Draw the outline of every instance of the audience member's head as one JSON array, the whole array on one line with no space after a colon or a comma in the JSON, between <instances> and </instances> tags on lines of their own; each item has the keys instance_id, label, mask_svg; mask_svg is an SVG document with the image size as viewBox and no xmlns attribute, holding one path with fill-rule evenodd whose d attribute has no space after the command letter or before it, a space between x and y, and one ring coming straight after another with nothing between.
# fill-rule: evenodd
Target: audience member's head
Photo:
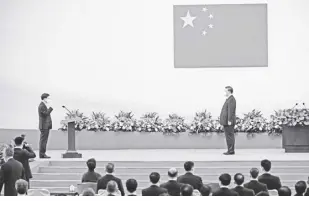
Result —
<instances>
[{"instance_id":1,"label":"audience member's head","mask_svg":"<svg viewBox=\"0 0 309 201\"><path fill-rule=\"evenodd\" d=\"M240 173L238 173L234 175L234 178L235 184L239 186L243 184L244 182L244 175Z\"/></svg>"},{"instance_id":2,"label":"audience member's head","mask_svg":"<svg viewBox=\"0 0 309 201\"><path fill-rule=\"evenodd\" d=\"M96 160L93 158L92 158L88 160L87 163L86 162L89 171L94 171L94 170L96 167Z\"/></svg>"},{"instance_id":3,"label":"audience member's head","mask_svg":"<svg viewBox=\"0 0 309 201\"><path fill-rule=\"evenodd\" d=\"M178 172L176 168L170 168L168 171L168 176L171 181L171 179L175 180L177 178L178 174Z\"/></svg>"},{"instance_id":4,"label":"audience member's head","mask_svg":"<svg viewBox=\"0 0 309 201\"><path fill-rule=\"evenodd\" d=\"M233 88L230 86L226 86L225 88L226 96L231 95L229 94L233 94Z\"/></svg>"},{"instance_id":5,"label":"audience member's head","mask_svg":"<svg viewBox=\"0 0 309 201\"><path fill-rule=\"evenodd\" d=\"M193 196L201 196L201 194L199 190L195 189L194 188L192 195Z\"/></svg>"},{"instance_id":6,"label":"audience member's head","mask_svg":"<svg viewBox=\"0 0 309 201\"><path fill-rule=\"evenodd\" d=\"M278 188L278 195L281 196L291 196L292 192L291 194L291 189L290 188L286 186L282 186L279 190Z\"/></svg>"},{"instance_id":7,"label":"audience member's head","mask_svg":"<svg viewBox=\"0 0 309 201\"><path fill-rule=\"evenodd\" d=\"M24 140L24 138L20 136L16 137L14 140L15 146L22 146L22 144Z\"/></svg>"},{"instance_id":8,"label":"audience member's head","mask_svg":"<svg viewBox=\"0 0 309 201\"><path fill-rule=\"evenodd\" d=\"M106 168L106 173L112 174L114 171L114 164L113 163L109 163L107 164L105 170Z\"/></svg>"},{"instance_id":9,"label":"audience member's head","mask_svg":"<svg viewBox=\"0 0 309 201\"><path fill-rule=\"evenodd\" d=\"M128 179L126 182L126 187L128 192L133 193L136 191L138 184L136 180L134 179Z\"/></svg>"},{"instance_id":10,"label":"audience member's head","mask_svg":"<svg viewBox=\"0 0 309 201\"><path fill-rule=\"evenodd\" d=\"M193 190L194 190L192 186L188 184L185 184L181 186L181 196L192 196L193 192Z\"/></svg>"},{"instance_id":11,"label":"audience member's head","mask_svg":"<svg viewBox=\"0 0 309 201\"><path fill-rule=\"evenodd\" d=\"M201 196L210 196L211 192L211 187L208 185L203 185L200 189Z\"/></svg>"},{"instance_id":12,"label":"audience member's head","mask_svg":"<svg viewBox=\"0 0 309 201\"><path fill-rule=\"evenodd\" d=\"M15 186L18 196L22 196L27 194L28 188L28 182L22 179L20 179L16 181Z\"/></svg>"},{"instance_id":13,"label":"audience member's head","mask_svg":"<svg viewBox=\"0 0 309 201\"><path fill-rule=\"evenodd\" d=\"M12 159L14 155L14 151L13 147L9 146L4 149L4 155L3 153L4 160L7 162L11 157Z\"/></svg>"},{"instance_id":14,"label":"audience member's head","mask_svg":"<svg viewBox=\"0 0 309 201\"><path fill-rule=\"evenodd\" d=\"M159 196L168 196L170 195L166 192L159 194Z\"/></svg>"},{"instance_id":15,"label":"audience member's head","mask_svg":"<svg viewBox=\"0 0 309 201\"><path fill-rule=\"evenodd\" d=\"M307 186L305 181L298 181L295 185L295 190L298 195L303 195L305 192L307 188Z\"/></svg>"},{"instance_id":16,"label":"audience member's head","mask_svg":"<svg viewBox=\"0 0 309 201\"><path fill-rule=\"evenodd\" d=\"M253 179L257 179L257 178L259 174L259 170L256 168L252 168L250 171L250 177Z\"/></svg>"},{"instance_id":17,"label":"audience member's head","mask_svg":"<svg viewBox=\"0 0 309 201\"><path fill-rule=\"evenodd\" d=\"M221 174L219 178L219 180L222 186L229 186L231 181L231 176L229 174L225 173L223 174Z\"/></svg>"},{"instance_id":18,"label":"audience member's head","mask_svg":"<svg viewBox=\"0 0 309 201\"><path fill-rule=\"evenodd\" d=\"M269 196L269 193L265 191L262 191L257 194L255 195L258 196Z\"/></svg>"},{"instance_id":19,"label":"audience member's head","mask_svg":"<svg viewBox=\"0 0 309 201\"><path fill-rule=\"evenodd\" d=\"M150 182L153 184L157 184L159 182L160 178L160 174L156 172L152 172L149 176Z\"/></svg>"},{"instance_id":20,"label":"audience member's head","mask_svg":"<svg viewBox=\"0 0 309 201\"><path fill-rule=\"evenodd\" d=\"M188 161L184 163L184 167L185 171L190 172L188 171L193 171L194 167L194 162L190 161Z\"/></svg>"},{"instance_id":21,"label":"audience member's head","mask_svg":"<svg viewBox=\"0 0 309 201\"><path fill-rule=\"evenodd\" d=\"M261 166L265 172L269 172L271 169L271 162L268 160L266 159L261 161Z\"/></svg>"},{"instance_id":22,"label":"audience member's head","mask_svg":"<svg viewBox=\"0 0 309 201\"><path fill-rule=\"evenodd\" d=\"M95 196L95 193L93 189L92 188L88 188L86 189L82 192L82 196Z\"/></svg>"},{"instance_id":23,"label":"audience member's head","mask_svg":"<svg viewBox=\"0 0 309 201\"><path fill-rule=\"evenodd\" d=\"M113 194L114 195L118 193L118 186L116 182L112 180L108 182L107 185L106 190L109 194Z\"/></svg>"}]
</instances>

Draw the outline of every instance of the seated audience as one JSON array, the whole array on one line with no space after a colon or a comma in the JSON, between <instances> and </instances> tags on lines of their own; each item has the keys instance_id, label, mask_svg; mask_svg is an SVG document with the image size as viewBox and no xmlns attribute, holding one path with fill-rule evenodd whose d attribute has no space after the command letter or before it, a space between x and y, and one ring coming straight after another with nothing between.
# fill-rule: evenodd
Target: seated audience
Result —
<instances>
[{"instance_id":1,"label":"seated audience","mask_svg":"<svg viewBox=\"0 0 309 201\"><path fill-rule=\"evenodd\" d=\"M117 183L114 181L112 180L108 182L106 190L107 192L107 196L120 196L121 194L119 192Z\"/></svg>"},{"instance_id":2,"label":"seated audience","mask_svg":"<svg viewBox=\"0 0 309 201\"><path fill-rule=\"evenodd\" d=\"M296 194L293 196L304 196L304 194L307 188L306 182L304 181L299 181L295 184L295 188Z\"/></svg>"},{"instance_id":3,"label":"seated audience","mask_svg":"<svg viewBox=\"0 0 309 201\"><path fill-rule=\"evenodd\" d=\"M181 186L181 196L192 196L194 190L193 187L189 184L185 184Z\"/></svg>"},{"instance_id":4,"label":"seated audience","mask_svg":"<svg viewBox=\"0 0 309 201\"><path fill-rule=\"evenodd\" d=\"M259 192L263 191L267 192L268 191L267 188L266 184L264 184L258 181L259 170L256 168L252 168L250 171L250 175L251 181L245 184L244 183L244 187L249 188L247 189L252 189L254 192L256 196Z\"/></svg>"},{"instance_id":5,"label":"seated audience","mask_svg":"<svg viewBox=\"0 0 309 201\"><path fill-rule=\"evenodd\" d=\"M270 174L271 167L271 163L270 161L265 159L261 161L261 166L264 172L265 173L260 176L259 175L258 181L262 183L266 184L268 190L278 190L281 186L281 182L279 177L275 176Z\"/></svg>"},{"instance_id":6,"label":"seated audience","mask_svg":"<svg viewBox=\"0 0 309 201\"><path fill-rule=\"evenodd\" d=\"M211 192L211 187L207 185L203 185L200 190L201 196L210 196Z\"/></svg>"},{"instance_id":7,"label":"seated audience","mask_svg":"<svg viewBox=\"0 0 309 201\"><path fill-rule=\"evenodd\" d=\"M282 186L278 191L278 196L291 196L292 192L291 194L291 189L290 188L286 186Z\"/></svg>"},{"instance_id":8,"label":"seated audience","mask_svg":"<svg viewBox=\"0 0 309 201\"><path fill-rule=\"evenodd\" d=\"M159 186L160 174L156 172L152 172L149 177L150 181L152 184L151 186L147 188L142 190L142 196L159 196L160 194L167 193L167 189L163 188L162 188Z\"/></svg>"},{"instance_id":9,"label":"seated audience","mask_svg":"<svg viewBox=\"0 0 309 201\"><path fill-rule=\"evenodd\" d=\"M177 181L178 172L176 168L170 168L168 172L168 180L167 182L160 185L160 187L167 189L169 195L172 196L180 196L180 189L182 185L182 184L178 182Z\"/></svg>"},{"instance_id":10,"label":"seated audience","mask_svg":"<svg viewBox=\"0 0 309 201\"><path fill-rule=\"evenodd\" d=\"M20 180L17 180L15 185L17 193L17 196L25 196L27 195L28 187L28 182L22 179L18 179Z\"/></svg>"},{"instance_id":11,"label":"seated audience","mask_svg":"<svg viewBox=\"0 0 309 201\"><path fill-rule=\"evenodd\" d=\"M188 161L184 163L184 168L186 172L184 175L178 177L177 181L180 183L185 184L189 184L195 189L201 190L200 189L203 185L202 178L196 175L194 175L194 163L192 161Z\"/></svg>"},{"instance_id":12,"label":"seated audience","mask_svg":"<svg viewBox=\"0 0 309 201\"><path fill-rule=\"evenodd\" d=\"M308 178L308 182L307 180L308 187L305 194L303 195L305 196L309 196L309 176Z\"/></svg>"},{"instance_id":13,"label":"seated audience","mask_svg":"<svg viewBox=\"0 0 309 201\"><path fill-rule=\"evenodd\" d=\"M93 158L92 158L88 160L86 164L87 164L88 170L83 176L82 179L82 183L88 182L92 182L97 183L98 181L101 177L101 175L99 173L95 172L96 164L96 160Z\"/></svg>"},{"instance_id":14,"label":"seated audience","mask_svg":"<svg viewBox=\"0 0 309 201\"><path fill-rule=\"evenodd\" d=\"M136 189L137 191L138 184L136 180L134 179L128 179L126 182L126 187L128 192L127 196L137 196Z\"/></svg>"},{"instance_id":15,"label":"seated audience","mask_svg":"<svg viewBox=\"0 0 309 201\"><path fill-rule=\"evenodd\" d=\"M120 192L123 197L125 195L121 179L118 178L114 176L114 164L110 163L109 162L106 166L105 171L106 169L106 175L99 179L97 183L97 192L101 189L106 190L107 186L107 183L112 180L116 182L118 186Z\"/></svg>"},{"instance_id":16,"label":"seated audience","mask_svg":"<svg viewBox=\"0 0 309 201\"><path fill-rule=\"evenodd\" d=\"M95 193L93 189L92 188L88 188L86 189L82 192L82 196L95 196Z\"/></svg>"},{"instance_id":17,"label":"seated audience","mask_svg":"<svg viewBox=\"0 0 309 201\"><path fill-rule=\"evenodd\" d=\"M236 187L232 189L237 192L239 195L240 196L253 196L255 195L254 191L245 187L244 188L243 182L244 184L244 175L240 173L238 173L234 175L234 179L236 186Z\"/></svg>"},{"instance_id":18,"label":"seated audience","mask_svg":"<svg viewBox=\"0 0 309 201\"><path fill-rule=\"evenodd\" d=\"M229 189L229 186L231 182L231 176L229 174L225 173L225 174L220 175L219 179L220 183L220 189L213 193L212 195L215 196L238 196L238 193L233 190Z\"/></svg>"},{"instance_id":19,"label":"seated audience","mask_svg":"<svg viewBox=\"0 0 309 201\"><path fill-rule=\"evenodd\" d=\"M269 193L265 191L262 191L257 194L255 195L258 196L269 196Z\"/></svg>"}]
</instances>

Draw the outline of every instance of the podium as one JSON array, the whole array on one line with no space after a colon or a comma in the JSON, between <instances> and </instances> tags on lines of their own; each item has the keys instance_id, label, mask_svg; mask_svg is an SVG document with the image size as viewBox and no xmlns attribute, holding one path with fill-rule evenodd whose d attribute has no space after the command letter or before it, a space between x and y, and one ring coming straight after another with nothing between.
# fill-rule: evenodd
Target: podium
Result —
<instances>
[{"instance_id":1,"label":"podium","mask_svg":"<svg viewBox=\"0 0 309 201\"><path fill-rule=\"evenodd\" d=\"M62 121L62 122L67 124L68 125L67 130L68 128L68 147L67 151L63 154L62 153L62 158L82 158L82 154L81 154L76 151L75 144L75 122L79 121L81 119L77 117L76 118L72 118Z\"/></svg>"}]
</instances>

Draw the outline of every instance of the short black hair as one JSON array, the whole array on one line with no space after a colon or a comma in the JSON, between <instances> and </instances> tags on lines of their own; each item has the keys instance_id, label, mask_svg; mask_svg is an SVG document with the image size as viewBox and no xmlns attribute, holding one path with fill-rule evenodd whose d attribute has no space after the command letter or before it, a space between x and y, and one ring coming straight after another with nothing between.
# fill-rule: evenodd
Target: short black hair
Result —
<instances>
[{"instance_id":1,"label":"short black hair","mask_svg":"<svg viewBox=\"0 0 309 201\"><path fill-rule=\"evenodd\" d=\"M107 173L113 173L114 171L114 164L113 163L109 163L105 166L107 167L105 168Z\"/></svg>"},{"instance_id":2,"label":"short black hair","mask_svg":"<svg viewBox=\"0 0 309 201\"><path fill-rule=\"evenodd\" d=\"M222 174L221 174L219 178L219 182L220 181L222 185L226 186L230 185L231 179L231 178L230 174L226 173Z\"/></svg>"},{"instance_id":3,"label":"short black hair","mask_svg":"<svg viewBox=\"0 0 309 201\"><path fill-rule=\"evenodd\" d=\"M20 136L19 136L15 138L14 141L15 145L19 146L22 145L22 144L24 140L24 138Z\"/></svg>"},{"instance_id":4,"label":"short black hair","mask_svg":"<svg viewBox=\"0 0 309 201\"><path fill-rule=\"evenodd\" d=\"M250 174L253 179L256 179L257 178L259 174L259 170L257 168L253 168L250 170Z\"/></svg>"},{"instance_id":5,"label":"short black hair","mask_svg":"<svg viewBox=\"0 0 309 201\"><path fill-rule=\"evenodd\" d=\"M262 191L257 194L255 195L258 196L269 196L269 193L265 191Z\"/></svg>"},{"instance_id":6,"label":"short black hair","mask_svg":"<svg viewBox=\"0 0 309 201\"><path fill-rule=\"evenodd\" d=\"M149 178L151 182L151 183L155 184L159 182L160 178L160 174L156 172L152 172L149 176Z\"/></svg>"},{"instance_id":7,"label":"short black hair","mask_svg":"<svg viewBox=\"0 0 309 201\"><path fill-rule=\"evenodd\" d=\"M43 93L41 96L41 100L43 100L48 97L51 96L47 93Z\"/></svg>"},{"instance_id":8,"label":"short black hair","mask_svg":"<svg viewBox=\"0 0 309 201\"><path fill-rule=\"evenodd\" d=\"M201 196L209 196L211 192L211 187L208 185L204 185L200 188L199 192L200 190Z\"/></svg>"},{"instance_id":9,"label":"short black hair","mask_svg":"<svg viewBox=\"0 0 309 201\"><path fill-rule=\"evenodd\" d=\"M192 196L193 192L193 190L194 190L192 186L188 184L183 184L185 185L181 186L181 196Z\"/></svg>"},{"instance_id":10,"label":"short black hair","mask_svg":"<svg viewBox=\"0 0 309 201\"><path fill-rule=\"evenodd\" d=\"M291 194L291 189L290 188L286 186L282 186L282 187L278 189L278 195L281 196L291 196L292 192Z\"/></svg>"},{"instance_id":11,"label":"short black hair","mask_svg":"<svg viewBox=\"0 0 309 201\"><path fill-rule=\"evenodd\" d=\"M232 94L233 94L233 88L230 86L226 86L225 88Z\"/></svg>"},{"instance_id":12,"label":"short black hair","mask_svg":"<svg viewBox=\"0 0 309 201\"><path fill-rule=\"evenodd\" d=\"M88 160L86 164L87 164L87 166L90 171L94 171L94 170L96 167L96 160L93 158L92 158Z\"/></svg>"},{"instance_id":13,"label":"short black hair","mask_svg":"<svg viewBox=\"0 0 309 201\"><path fill-rule=\"evenodd\" d=\"M304 194L307 188L306 182L304 181L298 181L295 185L295 190L297 194Z\"/></svg>"},{"instance_id":14,"label":"short black hair","mask_svg":"<svg viewBox=\"0 0 309 201\"><path fill-rule=\"evenodd\" d=\"M134 179L128 179L126 182L126 187L128 191L128 192L132 193L136 191L138 184L136 180Z\"/></svg>"},{"instance_id":15,"label":"short black hair","mask_svg":"<svg viewBox=\"0 0 309 201\"><path fill-rule=\"evenodd\" d=\"M266 172L270 171L271 167L271 162L269 160L265 159L261 161L261 165Z\"/></svg>"},{"instance_id":16,"label":"short black hair","mask_svg":"<svg viewBox=\"0 0 309 201\"><path fill-rule=\"evenodd\" d=\"M234 175L234 180L237 185L242 185L244 182L244 175L240 173L238 173Z\"/></svg>"},{"instance_id":17,"label":"short black hair","mask_svg":"<svg viewBox=\"0 0 309 201\"><path fill-rule=\"evenodd\" d=\"M178 173L177 169L173 168L171 168L170 170L169 168L168 175L169 177L173 178L177 177Z\"/></svg>"},{"instance_id":18,"label":"short black hair","mask_svg":"<svg viewBox=\"0 0 309 201\"><path fill-rule=\"evenodd\" d=\"M184 163L184 169L187 171L191 171L192 170L194 166L194 162L190 161L188 161Z\"/></svg>"}]
</instances>

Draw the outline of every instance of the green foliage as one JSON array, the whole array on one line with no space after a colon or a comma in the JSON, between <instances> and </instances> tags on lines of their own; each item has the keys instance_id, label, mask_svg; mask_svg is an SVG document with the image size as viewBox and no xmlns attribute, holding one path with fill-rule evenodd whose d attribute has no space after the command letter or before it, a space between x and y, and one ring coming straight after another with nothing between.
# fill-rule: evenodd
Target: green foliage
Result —
<instances>
[{"instance_id":1,"label":"green foliage","mask_svg":"<svg viewBox=\"0 0 309 201\"><path fill-rule=\"evenodd\" d=\"M137 126L137 131L142 132L157 132L162 131L162 121L159 117L157 113L153 112L151 113L147 113L143 115L137 123L136 128Z\"/></svg>"}]
</instances>

